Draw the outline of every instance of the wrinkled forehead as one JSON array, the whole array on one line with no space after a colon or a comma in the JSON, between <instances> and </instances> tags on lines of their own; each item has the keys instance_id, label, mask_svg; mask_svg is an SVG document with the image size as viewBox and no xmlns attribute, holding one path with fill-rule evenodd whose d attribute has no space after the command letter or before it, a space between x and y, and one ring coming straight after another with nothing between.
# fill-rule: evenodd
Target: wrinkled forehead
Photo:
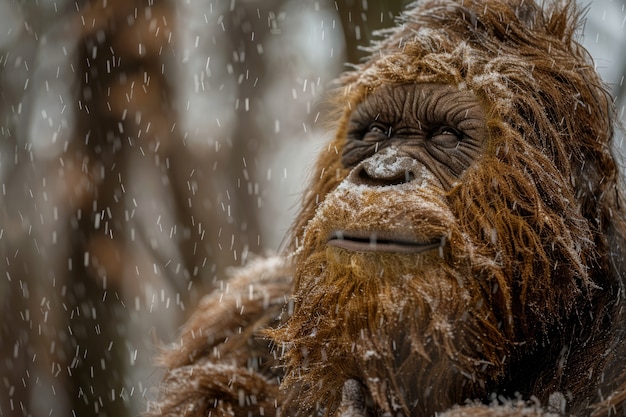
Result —
<instances>
[{"instance_id":1,"label":"wrinkled forehead","mask_svg":"<svg viewBox=\"0 0 626 417\"><path fill-rule=\"evenodd\" d=\"M408 111L415 115L419 114L418 110L432 108L442 104L441 101L452 102L455 106L470 102L474 103L478 102L474 92L462 86L444 83L418 82L389 83L385 83L369 89L352 110L356 112L371 112L374 117L377 108L384 107L390 112L397 113L398 116Z\"/></svg>"},{"instance_id":2,"label":"wrinkled forehead","mask_svg":"<svg viewBox=\"0 0 626 417\"><path fill-rule=\"evenodd\" d=\"M524 80L526 86L533 82L533 65L515 55L498 55L479 50L463 40L454 45L438 45L441 47L428 50L424 46L432 47L440 42L439 38L429 44L421 37L418 41L407 41L401 50L382 50L377 54L373 54L371 59L362 65L361 71L350 74L343 81L351 105L355 106L370 94L386 85L413 84L439 84L448 85L457 90L470 92L487 107L495 106L504 112L513 110L514 104L516 80ZM529 95L541 90L538 84L536 91L528 91Z\"/></svg>"}]
</instances>

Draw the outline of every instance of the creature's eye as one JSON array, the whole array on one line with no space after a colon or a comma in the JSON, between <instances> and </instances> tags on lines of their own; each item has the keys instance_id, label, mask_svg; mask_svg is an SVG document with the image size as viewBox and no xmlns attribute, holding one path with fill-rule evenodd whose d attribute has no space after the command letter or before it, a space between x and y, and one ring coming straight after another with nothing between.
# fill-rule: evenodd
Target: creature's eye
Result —
<instances>
[{"instance_id":1,"label":"creature's eye","mask_svg":"<svg viewBox=\"0 0 626 417\"><path fill-rule=\"evenodd\" d=\"M374 122L368 126L367 130L363 136L363 140L368 141L376 141L390 137L391 131L391 127L385 125L379 122Z\"/></svg>"},{"instance_id":2,"label":"creature's eye","mask_svg":"<svg viewBox=\"0 0 626 417\"><path fill-rule=\"evenodd\" d=\"M463 133L456 128L451 126L442 126L436 129L435 129L431 136L431 141L438 146L442 148L456 148L463 138Z\"/></svg>"}]
</instances>

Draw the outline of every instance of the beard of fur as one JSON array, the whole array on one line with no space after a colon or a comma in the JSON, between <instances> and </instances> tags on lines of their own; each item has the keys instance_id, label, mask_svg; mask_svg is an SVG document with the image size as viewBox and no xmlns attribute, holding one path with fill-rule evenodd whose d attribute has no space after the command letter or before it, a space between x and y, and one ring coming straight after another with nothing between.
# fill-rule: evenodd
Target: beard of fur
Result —
<instances>
[{"instance_id":1,"label":"beard of fur","mask_svg":"<svg viewBox=\"0 0 626 417\"><path fill-rule=\"evenodd\" d=\"M423 274L414 274L415 260L402 256L356 254L350 255L344 253L327 263L323 254L311 257L302 267L309 271L324 271L306 279L297 298L299 306L286 330L296 331L292 335L293 345L287 357L292 372L285 384L299 380L303 398L316 399L303 405L312 411L319 407L331 412L338 407L343 383L348 379L358 379L367 389L373 402L384 412L427 415L461 402L465 398L482 397L488 380L486 374L479 374L477 370L483 368L490 379L501 372L501 360L507 341L490 320L491 314L485 311L483 317L469 316L470 305L481 303L463 283L457 271L450 268L417 267ZM490 341L481 340L483 334L491 334ZM424 259L424 264L439 263L431 259ZM494 343L493 334L499 334L500 338Z\"/></svg>"},{"instance_id":2,"label":"beard of fur","mask_svg":"<svg viewBox=\"0 0 626 417\"><path fill-rule=\"evenodd\" d=\"M498 315L507 316L509 294L503 274L494 263L477 254L454 224L442 225L447 217L423 212L417 214L425 224L438 224L447 230L446 243L442 248L417 255L376 252L364 253L352 252L327 246L328 229L334 220L327 211L311 220L302 246L295 259L296 267L295 309L287 323L271 334L279 348L284 348L287 371L282 387L286 389L286 409L299 409L299 415L333 414L339 405L343 383L348 379L356 379L366 387L377 412L402 413L406 415L432 415L466 399L484 398L492 385L504 372L504 360L511 347L508 337L496 319ZM339 219L347 221L336 202L328 205Z\"/></svg>"}]
</instances>

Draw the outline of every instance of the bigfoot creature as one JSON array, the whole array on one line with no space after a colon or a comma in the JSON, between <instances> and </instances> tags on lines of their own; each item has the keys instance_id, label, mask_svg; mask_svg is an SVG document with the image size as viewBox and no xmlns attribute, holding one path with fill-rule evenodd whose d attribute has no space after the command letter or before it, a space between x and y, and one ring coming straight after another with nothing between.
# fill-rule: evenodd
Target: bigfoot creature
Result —
<instances>
[{"instance_id":1,"label":"bigfoot creature","mask_svg":"<svg viewBox=\"0 0 626 417\"><path fill-rule=\"evenodd\" d=\"M623 337L624 326L625 220L620 177L612 152L613 114L611 102L585 50L573 39L580 17L573 1L541 7L529 1L438 0L416 3L371 51L369 59L340 78L335 100L339 110L335 137L321 156L292 234L293 257L256 262L229 281L224 289L207 297L185 328L179 344L163 356L168 371L152 415L219 416L334 416L528 416L557 415L596 416L626 415L626 361Z\"/></svg>"}]
</instances>

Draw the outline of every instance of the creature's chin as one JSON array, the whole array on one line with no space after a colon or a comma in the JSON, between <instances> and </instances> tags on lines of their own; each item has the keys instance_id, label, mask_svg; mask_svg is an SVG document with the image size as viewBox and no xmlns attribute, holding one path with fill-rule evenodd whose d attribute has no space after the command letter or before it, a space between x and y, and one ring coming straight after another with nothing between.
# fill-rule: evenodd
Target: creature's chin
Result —
<instances>
[{"instance_id":1,"label":"creature's chin","mask_svg":"<svg viewBox=\"0 0 626 417\"><path fill-rule=\"evenodd\" d=\"M331 233L327 241L328 245L355 252L379 252L402 253L421 253L442 248L445 244L445 236L433 238L426 241L419 241L408 236L398 235L382 232L373 231L369 232L359 232L336 230Z\"/></svg>"}]
</instances>

